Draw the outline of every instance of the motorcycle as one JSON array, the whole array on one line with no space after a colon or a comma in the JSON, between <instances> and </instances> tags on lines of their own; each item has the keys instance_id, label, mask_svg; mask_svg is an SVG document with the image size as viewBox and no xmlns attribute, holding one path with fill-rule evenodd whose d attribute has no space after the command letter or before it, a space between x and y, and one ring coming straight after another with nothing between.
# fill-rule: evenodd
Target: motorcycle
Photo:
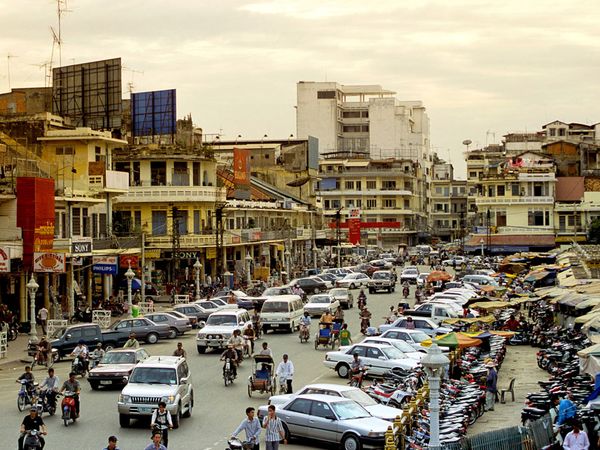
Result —
<instances>
[{"instance_id":1,"label":"motorcycle","mask_svg":"<svg viewBox=\"0 0 600 450\"><path fill-rule=\"evenodd\" d=\"M71 370L73 372L77 375L84 377L86 373L85 366L83 360L80 356L76 356L73 361L72 363Z\"/></svg>"},{"instance_id":2,"label":"motorcycle","mask_svg":"<svg viewBox=\"0 0 600 450\"><path fill-rule=\"evenodd\" d=\"M361 329L361 333L365 334L367 329L370 327L370 317L364 316L362 317L361 318L361 323L360 327Z\"/></svg>"},{"instance_id":3,"label":"motorcycle","mask_svg":"<svg viewBox=\"0 0 600 450\"><path fill-rule=\"evenodd\" d=\"M36 450L42 448L40 437L42 433L37 430L33 429L29 430L25 433L25 437L23 441L23 450Z\"/></svg>"},{"instance_id":4,"label":"motorcycle","mask_svg":"<svg viewBox=\"0 0 600 450\"><path fill-rule=\"evenodd\" d=\"M352 374L350 381L348 383L350 386L355 387L362 388L362 382L364 378L367 374L369 370L365 367L359 369L356 373Z\"/></svg>"},{"instance_id":5,"label":"motorcycle","mask_svg":"<svg viewBox=\"0 0 600 450\"><path fill-rule=\"evenodd\" d=\"M73 315L70 320L71 323L80 322L91 323L92 321L92 313L90 309L88 307L85 311L78 307L77 307Z\"/></svg>"},{"instance_id":6,"label":"motorcycle","mask_svg":"<svg viewBox=\"0 0 600 450\"><path fill-rule=\"evenodd\" d=\"M52 416L56 413L56 402L57 392L47 389L46 389L38 393L37 400L37 406L38 412L40 416L45 412Z\"/></svg>"},{"instance_id":7,"label":"motorcycle","mask_svg":"<svg viewBox=\"0 0 600 450\"><path fill-rule=\"evenodd\" d=\"M27 405L34 405L35 398L34 397L34 391L29 389L28 390L28 386L29 382L26 380L19 380L21 386L17 396L17 406L19 411L23 411ZM37 387L38 383L33 383L33 388Z\"/></svg>"},{"instance_id":8,"label":"motorcycle","mask_svg":"<svg viewBox=\"0 0 600 450\"><path fill-rule=\"evenodd\" d=\"M300 326L299 334L299 338L301 343L306 342L310 339L310 329L308 325L302 324Z\"/></svg>"},{"instance_id":9,"label":"motorcycle","mask_svg":"<svg viewBox=\"0 0 600 450\"><path fill-rule=\"evenodd\" d=\"M367 298L364 292L361 292L358 297L358 300L357 305L359 309L360 310L361 310L366 306L366 302Z\"/></svg>"},{"instance_id":10,"label":"motorcycle","mask_svg":"<svg viewBox=\"0 0 600 450\"><path fill-rule=\"evenodd\" d=\"M62 417L63 422L66 427L69 425L69 421L72 420L74 424L77 419L77 415L75 405L75 397L76 393L69 391L65 391L63 399L61 403Z\"/></svg>"},{"instance_id":11,"label":"motorcycle","mask_svg":"<svg viewBox=\"0 0 600 450\"><path fill-rule=\"evenodd\" d=\"M254 448L254 444L252 442L248 441L242 441L236 438L232 438L227 441L228 446L226 450L251 450Z\"/></svg>"},{"instance_id":12,"label":"motorcycle","mask_svg":"<svg viewBox=\"0 0 600 450\"><path fill-rule=\"evenodd\" d=\"M235 378L234 372L232 367L232 363L230 358L226 358L223 370L223 377L225 386L227 386L233 382Z\"/></svg>"}]
</instances>

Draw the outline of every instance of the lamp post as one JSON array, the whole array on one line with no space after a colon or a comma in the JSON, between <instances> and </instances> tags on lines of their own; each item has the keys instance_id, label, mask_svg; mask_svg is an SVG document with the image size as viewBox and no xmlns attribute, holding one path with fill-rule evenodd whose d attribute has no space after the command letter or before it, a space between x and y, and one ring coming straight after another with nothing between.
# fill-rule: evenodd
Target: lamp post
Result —
<instances>
[{"instance_id":1,"label":"lamp post","mask_svg":"<svg viewBox=\"0 0 600 450\"><path fill-rule=\"evenodd\" d=\"M129 267L125 275L127 279L127 290L128 314L128 318L132 318L132 282L135 275L135 274L131 269L131 267L129 263Z\"/></svg>"},{"instance_id":2,"label":"lamp post","mask_svg":"<svg viewBox=\"0 0 600 450\"><path fill-rule=\"evenodd\" d=\"M245 256L246 266L247 285L249 289L251 284L252 279L251 272L251 263L253 259L250 255L248 251Z\"/></svg>"},{"instance_id":3,"label":"lamp post","mask_svg":"<svg viewBox=\"0 0 600 450\"><path fill-rule=\"evenodd\" d=\"M421 362L428 377L429 384L430 408L430 433L429 450L437 450L441 449L439 438L439 397L440 381L445 368L450 362L448 358L443 354L436 343L432 343L425 356Z\"/></svg>"},{"instance_id":4,"label":"lamp post","mask_svg":"<svg viewBox=\"0 0 600 450\"><path fill-rule=\"evenodd\" d=\"M483 238L481 238L479 242L481 247L481 256L483 259L484 255L484 244L485 242Z\"/></svg>"},{"instance_id":5,"label":"lamp post","mask_svg":"<svg viewBox=\"0 0 600 450\"><path fill-rule=\"evenodd\" d=\"M291 272L290 273L291 259L291 254L289 248L286 247L285 253L284 254L286 261L286 269L288 280L290 280Z\"/></svg>"},{"instance_id":6,"label":"lamp post","mask_svg":"<svg viewBox=\"0 0 600 450\"><path fill-rule=\"evenodd\" d=\"M196 261L193 266L195 270L196 293L196 301L200 300L200 272L202 268L202 264L200 262L198 258L197 257Z\"/></svg>"},{"instance_id":7,"label":"lamp post","mask_svg":"<svg viewBox=\"0 0 600 450\"><path fill-rule=\"evenodd\" d=\"M32 341L37 342L36 320L35 307L35 296L39 286L34 278L33 272L29 281L26 286L28 290L30 298L30 330L29 335Z\"/></svg>"}]
</instances>

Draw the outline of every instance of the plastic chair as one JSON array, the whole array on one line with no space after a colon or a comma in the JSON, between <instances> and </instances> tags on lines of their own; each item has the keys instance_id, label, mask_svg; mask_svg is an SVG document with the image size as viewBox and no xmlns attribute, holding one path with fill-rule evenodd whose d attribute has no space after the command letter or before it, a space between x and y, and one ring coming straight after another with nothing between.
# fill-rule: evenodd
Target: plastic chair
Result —
<instances>
[{"instance_id":1,"label":"plastic chair","mask_svg":"<svg viewBox=\"0 0 600 450\"><path fill-rule=\"evenodd\" d=\"M509 383L508 388L500 390L500 397L501 397L500 401L502 404L506 403L505 400L505 394L507 393L511 393L512 400L514 403L515 399L514 388L515 381L515 378L512 378Z\"/></svg>"}]
</instances>

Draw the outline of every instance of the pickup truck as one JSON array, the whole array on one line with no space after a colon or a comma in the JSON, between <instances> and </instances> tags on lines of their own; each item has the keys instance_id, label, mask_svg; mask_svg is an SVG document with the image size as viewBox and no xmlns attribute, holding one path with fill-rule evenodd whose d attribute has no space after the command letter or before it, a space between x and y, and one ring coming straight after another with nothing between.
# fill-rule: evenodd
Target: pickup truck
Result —
<instances>
[{"instance_id":1,"label":"pickup truck","mask_svg":"<svg viewBox=\"0 0 600 450\"><path fill-rule=\"evenodd\" d=\"M368 285L369 293L373 294L380 290L385 290L389 293L394 292L395 288L395 281L394 276L392 272L388 270L379 270L374 272L371 279L368 281Z\"/></svg>"},{"instance_id":2,"label":"pickup truck","mask_svg":"<svg viewBox=\"0 0 600 450\"><path fill-rule=\"evenodd\" d=\"M430 319L439 326L444 319L459 317L455 309L448 305L437 303L424 303L419 305L413 310L408 310L404 311L404 314L416 317L426 317Z\"/></svg>"}]
</instances>

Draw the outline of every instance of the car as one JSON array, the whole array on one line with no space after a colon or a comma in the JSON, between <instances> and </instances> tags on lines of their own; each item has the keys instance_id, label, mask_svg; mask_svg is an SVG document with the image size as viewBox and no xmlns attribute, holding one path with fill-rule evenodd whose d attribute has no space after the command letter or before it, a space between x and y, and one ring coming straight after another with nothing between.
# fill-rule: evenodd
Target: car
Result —
<instances>
[{"instance_id":1,"label":"car","mask_svg":"<svg viewBox=\"0 0 600 450\"><path fill-rule=\"evenodd\" d=\"M387 270L379 270L374 272L371 278L368 282L369 293L373 294L380 290L384 290L390 293L395 292L395 284L396 286L394 275L391 271Z\"/></svg>"},{"instance_id":2,"label":"car","mask_svg":"<svg viewBox=\"0 0 600 450\"><path fill-rule=\"evenodd\" d=\"M354 273L346 275L343 279L336 281L336 287L343 287L351 289L361 288L359 287L367 286L370 279L366 274L362 273Z\"/></svg>"},{"instance_id":3,"label":"car","mask_svg":"<svg viewBox=\"0 0 600 450\"><path fill-rule=\"evenodd\" d=\"M172 332L168 324L157 324L146 318L142 317L137 318L123 319L116 322L106 331L103 333L105 341L115 341L117 346L122 345L128 340L131 333L135 333L137 341L144 341L149 344L155 344L160 339L168 339ZM108 345L104 348L107 350L112 349Z\"/></svg>"},{"instance_id":4,"label":"car","mask_svg":"<svg viewBox=\"0 0 600 450\"><path fill-rule=\"evenodd\" d=\"M155 312L153 313L145 314L144 317L149 319L154 322L158 324L165 324L169 326L171 330L170 338L175 338L179 335L182 335L193 328L188 318L181 318L169 313L165 312Z\"/></svg>"},{"instance_id":5,"label":"car","mask_svg":"<svg viewBox=\"0 0 600 450\"><path fill-rule=\"evenodd\" d=\"M227 297L221 298L217 297L213 297L209 300L218 306L217 307L221 310L226 309L233 310L238 309L238 307L237 303L235 304L231 304L227 302Z\"/></svg>"},{"instance_id":6,"label":"car","mask_svg":"<svg viewBox=\"0 0 600 450\"><path fill-rule=\"evenodd\" d=\"M357 273L362 273L371 276L375 271L380 270L380 268L376 266L374 266L370 264L361 264L357 266L356 267L354 272Z\"/></svg>"},{"instance_id":7,"label":"car","mask_svg":"<svg viewBox=\"0 0 600 450\"><path fill-rule=\"evenodd\" d=\"M294 438L304 438L313 439L341 446L345 450L383 448L385 441L385 434L391 422L374 417L362 406L353 400L333 396L312 394L297 396L279 408L277 414L282 421L287 439ZM267 414L268 405L264 405L258 408L258 417L261 421Z\"/></svg>"},{"instance_id":8,"label":"car","mask_svg":"<svg viewBox=\"0 0 600 450\"><path fill-rule=\"evenodd\" d=\"M294 293L291 288L290 286L282 286L280 287L272 287L265 289L265 290L262 294L262 296L266 297L270 297L284 295L293 295Z\"/></svg>"},{"instance_id":9,"label":"car","mask_svg":"<svg viewBox=\"0 0 600 450\"><path fill-rule=\"evenodd\" d=\"M340 306L339 301L335 299L332 295L328 294L317 294L310 297L308 301L304 306L304 312L312 316L319 316L328 311L333 314Z\"/></svg>"},{"instance_id":10,"label":"car","mask_svg":"<svg viewBox=\"0 0 600 450\"><path fill-rule=\"evenodd\" d=\"M411 370L417 367L419 364L416 360L409 358L395 347L391 345L386 345L361 342L340 350L327 352L325 359L323 362L325 366L336 371L341 378L348 378L350 371L350 365L353 359L353 354L358 353L361 360L364 365L368 366L368 376L381 376L393 369Z\"/></svg>"},{"instance_id":11,"label":"car","mask_svg":"<svg viewBox=\"0 0 600 450\"><path fill-rule=\"evenodd\" d=\"M219 310L224 309L219 306L215 302L207 300L199 300L192 303L199 308L200 312L198 316L200 321L206 321L209 315Z\"/></svg>"},{"instance_id":12,"label":"car","mask_svg":"<svg viewBox=\"0 0 600 450\"><path fill-rule=\"evenodd\" d=\"M400 279L400 283L408 282L410 284L417 284L417 279L419 275L419 270L416 268L409 267L405 269L401 272Z\"/></svg>"},{"instance_id":13,"label":"car","mask_svg":"<svg viewBox=\"0 0 600 450\"><path fill-rule=\"evenodd\" d=\"M88 381L92 390L97 390L100 386L115 385L126 385L129 377L136 364L147 359L151 355L143 348L128 348L126 349L116 349L106 352L103 357L95 367L89 371L88 377Z\"/></svg>"},{"instance_id":14,"label":"car","mask_svg":"<svg viewBox=\"0 0 600 450\"><path fill-rule=\"evenodd\" d=\"M340 303L341 307L345 309L352 308L354 304L354 299L352 294L349 289L345 288L334 288L329 291L329 295L333 297Z\"/></svg>"},{"instance_id":15,"label":"car","mask_svg":"<svg viewBox=\"0 0 600 450\"><path fill-rule=\"evenodd\" d=\"M372 337L367 337L360 343L371 343L387 345L391 345L395 347L405 355L409 358L416 360L418 362L420 362L424 356L424 354L414 348L408 343L402 340L385 338L381 336L374 336Z\"/></svg>"},{"instance_id":16,"label":"car","mask_svg":"<svg viewBox=\"0 0 600 450\"><path fill-rule=\"evenodd\" d=\"M330 268L322 270L322 273L330 273L334 275L339 278L342 278L350 272L347 268Z\"/></svg>"},{"instance_id":17,"label":"car","mask_svg":"<svg viewBox=\"0 0 600 450\"><path fill-rule=\"evenodd\" d=\"M415 329L420 330L430 336L435 336L439 334L444 334L452 332L452 329L444 327L440 327L434 322L430 319L423 317L412 317L414 323ZM379 332L383 333L389 329L394 328L406 328L406 322L407 318L412 316L402 316L395 321L391 324L385 324L379 326Z\"/></svg>"},{"instance_id":18,"label":"car","mask_svg":"<svg viewBox=\"0 0 600 450\"><path fill-rule=\"evenodd\" d=\"M173 306L173 310L177 311L187 316L190 321L192 328L197 328L199 322L205 318L204 313L197 304L193 303L186 304L176 304Z\"/></svg>"},{"instance_id":19,"label":"car","mask_svg":"<svg viewBox=\"0 0 600 450\"><path fill-rule=\"evenodd\" d=\"M326 278L323 278L319 276L313 276L309 277L311 278L317 281L317 282L321 282L325 284L327 290L332 288L334 285L334 283L330 280Z\"/></svg>"},{"instance_id":20,"label":"car","mask_svg":"<svg viewBox=\"0 0 600 450\"><path fill-rule=\"evenodd\" d=\"M372 416L389 421L393 421L398 415L398 409L379 404L371 397L359 388L346 385L319 383L321 384L312 384L305 386L296 393L271 396L268 402L269 405L274 405L278 408L287 403L292 399L300 395L306 395L315 394L346 398L355 401L365 408Z\"/></svg>"},{"instance_id":21,"label":"car","mask_svg":"<svg viewBox=\"0 0 600 450\"><path fill-rule=\"evenodd\" d=\"M299 278L292 280L288 285L292 286L298 285L306 294L316 294L327 291L327 286L324 282L314 278L315 277L305 277L303 278Z\"/></svg>"},{"instance_id":22,"label":"car","mask_svg":"<svg viewBox=\"0 0 600 450\"><path fill-rule=\"evenodd\" d=\"M224 310L213 313L207 319L205 327L198 331L196 339L197 350L199 354L204 354L208 348L212 348L223 349L227 344L227 342L232 335L234 330L238 329L242 330L252 323L249 313L244 309L237 309L233 310Z\"/></svg>"},{"instance_id":23,"label":"car","mask_svg":"<svg viewBox=\"0 0 600 450\"><path fill-rule=\"evenodd\" d=\"M422 331L418 330L403 329L397 328L393 328L388 330L384 333L379 336L382 339L399 340L403 341L407 343L418 352L426 353L427 347L423 346L422 342L430 340L431 337ZM442 350L444 349L442 346Z\"/></svg>"},{"instance_id":24,"label":"car","mask_svg":"<svg viewBox=\"0 0 600 450\"><path fill-rule=\"evenodd\" d=\"M417 275L416 284L417 286L422 287L426 285L427 281L427 279L430 273L424 273L419 273L418 277Z\"/></svg>"},{"instance_id":25,"label":"car","mask_svg":"<svg viewBox=\"0 0 600 450\"><path fill-rule=\"evenodd\" d=\"M369 261L369 264L378 268L378 270L383 270L390 269L394 266L391 262L387 261L382 258L383 259L378 259Z\"/></svg>"},{"instance_id":26,"label":"car","mask_svg":"<svg viewBox=\"0 0 600 450\"><path fill-rule=\"evenodd\" d=\"M337 280L343 278L343 276L339 276L331 273L321 273L316 276L324 281L327 281L331 283L333 288L333 286Z\"/></svg>"},{"instance_id":27,"label":"car","mask_svg":"<svg viewBox=\"0 0 600 450\"><path fill-rule=\"evenodd\" d=\"M442 261L442 265L447 266L459 265L467 263L467 259L463 256L455 256L453 257Z\"/></svg>"},{"instance_id":28,"label":"car","mask_svg":"<svg viewBox=\"0 0 600 450\"><path fill-rule=\"evenodd\" d=\"M157 407L158 403L163 400L166 404L166 409L170 412L174 428L179 428L181 417L191 417L194 404L194 395L192 381L192 376L185 358L174 356L151 356L135 366L129 378L128 383L120 393L117 404L120 426L124 428L129 426L132 418L149 418Z\"/></svg>"}]
</instances>

